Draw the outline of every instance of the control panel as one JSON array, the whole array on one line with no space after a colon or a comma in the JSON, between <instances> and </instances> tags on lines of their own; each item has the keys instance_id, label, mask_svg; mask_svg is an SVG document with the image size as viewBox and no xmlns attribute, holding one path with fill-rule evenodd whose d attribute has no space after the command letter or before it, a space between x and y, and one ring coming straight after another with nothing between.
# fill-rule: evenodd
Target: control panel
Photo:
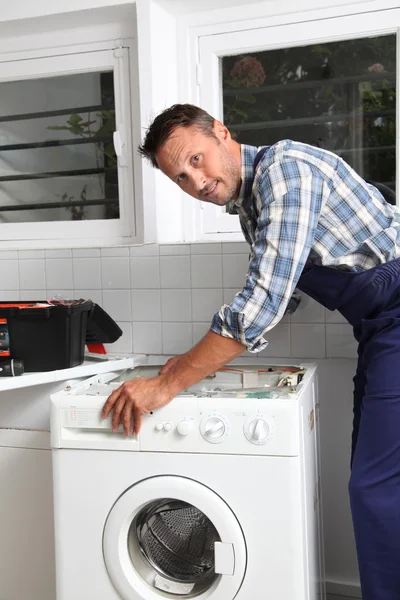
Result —
<instances>
[{"instance_id":1,"label":"control panel","mask_svg":"<svg viewBox=\"0 0 400 600\"><path fill-rule=\"evenodd\" d=\"M298 455L300 406L296 397L288 401L251 398L244 399L226 398L218 398L217 403L214 398L184 397L177 397L168 405L144 416L142 428L138 436L125 436L121 426L116 434L111 431L111 415L106 419L101 418L101 410L107 397L102 396L91 397L86 396L86 400L75 398L64 399L57 412L61 437L71 442L67 447L74 447L74 439L85 447L110 448L114 446L134 451L161 452L213 453L268 455Z\"/></svg>"},{"instance_id":2,"label":"control panel","mask_svg":"<svg viewBox=\"0 0 400 600\"><path fill-rule=\"evenodd\" d=\"M299 371L298 367L262 368L230 368L222 369L198 384L196 389L189 388L166 406L155 410L144 416L141 430L138 435L125 436L122 426L113 434L111 425L112 415L105 419L101 419L101 411L108 396L121 383L108 376L96 376L52 396L51 425L53 447L116 449L141 452L168 452L251 455L296 456L300 454L301 433L308 424L315 405L313 391L315 372L315 365L310 365ZM138 375L149 376L147 372Z\"/></svg>"}]
</instances>

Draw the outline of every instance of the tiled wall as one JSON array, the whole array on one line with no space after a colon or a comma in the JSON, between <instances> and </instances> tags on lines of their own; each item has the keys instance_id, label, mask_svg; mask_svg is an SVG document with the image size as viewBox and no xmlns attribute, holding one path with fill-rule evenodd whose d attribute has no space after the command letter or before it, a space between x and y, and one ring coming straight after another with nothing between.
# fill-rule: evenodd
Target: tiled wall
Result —
<instances>
[{"instance_id":1,"label":"tiled wall","mask_svg":"<svg viewBox=\"0 0 400 600\"><path fill-rule=\"evenodd\" d=\"M0 292L2 300L44 300L58 293L68 297L86 297L98 302L120 325L124 334L108 351L120 353L174 354L184 352L201 338L208 329L213 315L223 303L229 303L235 294L242 287L248 264L248 246L244 243L206 243L200 244L155 245L91 249L16 251L0 251ZM286 315L279 325L267 334L269 346L260 356L287 358L352 358L356 356L356 348L351 329L339 314L328 311L304 295L299 309L290 317Z\"/></svg>"}]
</instances>

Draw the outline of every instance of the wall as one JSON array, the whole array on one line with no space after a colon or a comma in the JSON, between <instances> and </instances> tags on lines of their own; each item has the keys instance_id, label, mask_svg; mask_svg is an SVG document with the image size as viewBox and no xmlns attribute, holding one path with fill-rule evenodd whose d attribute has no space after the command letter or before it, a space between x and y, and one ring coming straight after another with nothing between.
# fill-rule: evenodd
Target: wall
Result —
<instances>
[{"instance_id":1,"label":"wall","mask_svg":"<svg viewBox=\"0 0 400 600\"><path fill-rule=\"evenodd\" d=\"M124 332L122 338L108 349L114 353L174 354L184 352L200 339L208 329L213 313L218 310L223 302L229 302L243 284L248 264L248 246L244 243L156 245L126 247L36 251L0 251L0 291L2 300L43 300L59 293L67 297L86 297L98 302L119 324ZM352 392L351 379L354 372L356 351L350 328L338 314L329 312L304 295L298 311L290 317L286 316L280 324L266 335L270 345L260 354L272 362L312 360L318 362L320 382L323 477L323 498L325 509L327 576L332 582L345 582L351 586L357 582L357 571L347 497Z\"/></svg>"},{"instance_id":2,"label":"wall","mask_svg":"<svg viewBox=\"0 0 400 600\"><path fill-rule=\"evenodd\" d=\"M70 0L67 3L62 0L38 0L31 2L25 0L16 2L1 2L1 12L0 21L8 21L32 18L84 10L120 5L134 4L133 0Z\"/></svg>"}]
</instances>

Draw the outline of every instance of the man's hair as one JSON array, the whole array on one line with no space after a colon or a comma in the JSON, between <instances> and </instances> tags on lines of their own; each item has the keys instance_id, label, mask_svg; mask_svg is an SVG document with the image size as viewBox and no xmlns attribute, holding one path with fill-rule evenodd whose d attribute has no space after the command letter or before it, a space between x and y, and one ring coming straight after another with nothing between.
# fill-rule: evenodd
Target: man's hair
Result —
<instances>
[{"instance_id":1,"label":"man's hair","mask_svg":"<svg viewBox=\"0 0 400 600\"><path fill-rule=\"evenodd\" d=\"M178 127L182 127L197 126L202 133L210 137L216 137L213 130L214 118L201 108L190 104L175 104L158 115L153 121L147 131L143 142L138 148L139 153L150 161L155 168L159 168L155 156L156 153L160 148L169 138Z\"/></svg>"}]
</instances>

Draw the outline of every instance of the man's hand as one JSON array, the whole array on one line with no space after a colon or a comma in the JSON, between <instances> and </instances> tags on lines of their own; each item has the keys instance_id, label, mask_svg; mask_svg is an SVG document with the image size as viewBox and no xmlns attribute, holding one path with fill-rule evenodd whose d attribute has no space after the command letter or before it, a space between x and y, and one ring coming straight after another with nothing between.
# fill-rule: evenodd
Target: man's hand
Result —
<instances>
[{"instance_id":1,"label":"man's hand","mask_svg":"<svg viewBox=\"0 0 400 600\"><path fill-rule=\"evenodd\" d=\"M143 415L152 411L153 409L162 407L172 400L174 394L169 392L169 388L163 376L149 378L138 378L125 382L110 395L105 404L102 411L102 418L106 418L113 410L112 423L112 431L117 431L120 423L123 425L124 431L127 436L132 432L135 436L138 434L142 425Z\"/></svg>"},{"instance_id":2,"label":"man's hand","mask_svg":"<svg viewBox=\"0 0 400 600\"><path fill-rule=\"evenodd\" d=\"M102 411L102 417L106 418L113 410L112 423L113 432L117 430L121 422L127 436L132 429L134 434L138 434L142 425L143 415L168 404L177 394L223 366L242 353L245 347L235 340L223 337L210 330L203 339L193 348L186 353L172 358L162 367L158 376L151 378L138 378L124 383L108 397Z\"/></svg>"}]
</instances>

